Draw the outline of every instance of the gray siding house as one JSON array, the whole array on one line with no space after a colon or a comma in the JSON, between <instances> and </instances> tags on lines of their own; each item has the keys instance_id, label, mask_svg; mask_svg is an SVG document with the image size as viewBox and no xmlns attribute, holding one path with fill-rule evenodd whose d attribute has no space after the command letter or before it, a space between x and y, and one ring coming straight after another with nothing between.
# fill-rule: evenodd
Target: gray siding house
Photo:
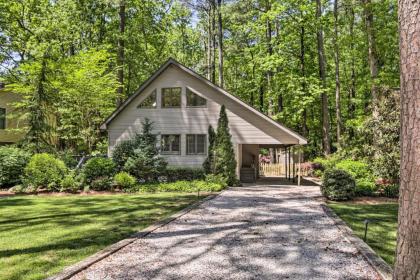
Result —
<instances>
[{"instance_id":1,"label":"gray siding house","mask_svg":"<svg viewBox=\"0 0 420 280\"><path fill-rule=\"evenodd\" d=\"M238 165L237 172L239 177L241 169L250 168L254 170L258 170L258 156L260 147L283 147L306 144L306 139L255 109L185 66L170 58L130 97L104 122L100 128L108 132L109 148L108 152L110 156L115 145L122 141L132 138L135 133L141 131L143 121L146 117L154 123L153 128L158 137L162 155L171 166L194 167L201 167L207 155L208 138L207 133L210 124L216 129L220 108L223 103L227 111L232 139L235 149L235 154Z\"/></svg>"}]
</instances>

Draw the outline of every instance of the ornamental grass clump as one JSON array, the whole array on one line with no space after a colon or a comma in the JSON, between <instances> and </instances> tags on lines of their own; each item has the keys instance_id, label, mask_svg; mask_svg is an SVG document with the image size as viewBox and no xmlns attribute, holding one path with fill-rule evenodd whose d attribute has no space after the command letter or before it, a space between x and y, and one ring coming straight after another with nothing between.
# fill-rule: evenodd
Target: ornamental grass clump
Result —
<instances>
[{"instance_id":1,"label":"ornamental grass clump","mask_svg":"<svg viewBox=\"0 0 420 280\"><path fill-rule=\"evenodd\" d=\"M341 200L348 200L353 198L355 193L355 181L351 175L344 170L336 169L329 169L325 171L323 179L323 183L321 187L321 191L324 196L330 200L340 201Z\"/></svg>"}]
</instances>

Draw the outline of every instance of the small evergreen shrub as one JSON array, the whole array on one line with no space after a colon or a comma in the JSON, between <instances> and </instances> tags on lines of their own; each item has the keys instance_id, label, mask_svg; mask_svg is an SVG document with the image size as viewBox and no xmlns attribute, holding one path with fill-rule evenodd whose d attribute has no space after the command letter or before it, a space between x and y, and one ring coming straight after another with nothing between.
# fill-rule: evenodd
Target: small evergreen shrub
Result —
<instances>
[{"instance_id":1,"label":"small evergreen shrub","mask_svg":"<svg viewBox=\"0 0 420 280\"><path fill-rule=\"evenodd\" d=\"M174 167L168 167L162 175L166 177L166 181L169 182L174 182L180 180L190 181L195 180L200 180L204 179L205 175L205 173L204 169L200 168Z\"/></svg>"},{"instance_id":2,"label":"small evergreen shrub","mask_svg":"<svg viewBox=\"0 0 420 280\"><path fill-rule=\"evenodd\" d=\"M331 200L347 200L351 199L354 195L355 191L355 182L351 175L344 170L336 169L329 169L325 171L323 179L323 183L321 187L321 191L324 196Z\"/></svg>"},{"instance_id":3,"label":"small evergreen shrub","mask_svg":"<svg viewBox=\"0 0 420 280\"><path fill-rule=\"evenodd\" d=\"M101 177L96 177L90 184L90 189L98 191L105 191L112 190L112 179L108 176L99 176Z\"/></svg>"},{"instance_id":4,"label":"small evergreen shrub","mask_svg":"<svg viewBox=\"0 0 420 280\"><path fill-rule=\"evenodd\" d=\"M21 149L13 147L4 146L0 148L0 187L7 187L22 183L21 182L21 177L22 173L30 158L30 154L27 152Z\"/></svg>"},{"instance_id":5,"label":"small evergreen shrub","mask_svg":"<svg viewBox=\"0 0 420 280\"><path fill-rule=\"evenodd\" d=\"M83 173L85 178L85 182L88 184L92 183L92 182L98 178L103 177L111 178L114 176L115 172L115 166L114 162L110 159L101 157L94 157L96 158L92 158L87 161L83 168Z\"/></svg>"},{"instance_id":6,"label":"small evergreen shrub","mask_svg":"<svg viewBox=\"0 0 420 280\"><path fill-rule=\"evenodd\" d=\"M45 188L49 190L59 190L59 186L62 180L67 172L67 168L62 160L58 159L52 155L46 153L42 153L33 155L30 160L24 171L24 184L28 186L32 186L38 189L41 188Z\"/></svg>"},{"instance_id":7,"label":"small evergreen shrub","mask_svg":"<svg viewBox=\"0 0 420 280\"><path fill-rule=\"evenodd\" d=\"M66 192L76 192L80 189L81 185L81 182L78 182L75 177L74 173L70 173L65 176L61 182L61 190L59 191Z\"/></svg>"},{"instance_id":8,"label":"small evergreen shrub","mask_svg":"<svg viewBox=\"0 0 420 280\"><path fill-rule=\"evenodd\" d=\"M134 155L134 151L136 147L136 142L132 140L126 140L128 141L123 141L118 143L114 148L112 152L112 159L116 165L117 170L121 170L123 169L125 164L130 157Z\"/></svg>"},{"instance_id":9,"label":"small evergreen shrub","mask_svg":"<svg viewBox=\"0 0 420 280\"><path fill-rule=\"evenodd\" d=\"M390 185L385 185L382 190L384 195L387 197L392 198L397 198L399 195L399 185L397 184L388 184Z\"/></svg>"},{"instance_id":10,"label":"small evergreen shrub","mask_svg":"<svg viewBox=\"0 0 420 280\"><path fill-rule=\"evenodd\" d=\"M129 173L125 172L118 172L114 177L114 184L122 189L128 189L133 187L136 185L136 181L135 177L131 176Z\"/></svg>"}]
</instances>

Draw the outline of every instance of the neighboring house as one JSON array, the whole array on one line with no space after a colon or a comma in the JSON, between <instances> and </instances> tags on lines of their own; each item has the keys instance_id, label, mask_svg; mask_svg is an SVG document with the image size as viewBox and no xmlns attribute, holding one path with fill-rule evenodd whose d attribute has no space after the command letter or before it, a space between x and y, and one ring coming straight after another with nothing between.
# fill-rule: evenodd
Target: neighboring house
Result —
<instances>
[{"instance_id":1,"label":"neighboring house","mask_svg":"<svg viewBox=\"0 0 420 280\"><path fill-rule=\"evenodd\" d=\"M11 144L17 142L23 138L25 134L20 128L23 127L21 121L18 120L16 110L12 104L22 99L19 95L6 90L4 84L0 82L0 145Z\"/></svg>"},{"instance_id":2,"label":"neighboring house","mask_svg":"<svg viewBox=\"0 0 420 280\"><path fill-rule=\"evenodd\" d=\"M117 143L132 138L135 133L141 131L142 122L146 117L154 123L153 128L158 137L161 148L161 153L171 166L196 167L201 167L207 156L208 139L207 133L210 124L216 130L221 104L226 106L232 140L234 146L237 163L237 173L242 179L250 180L247 174L251 169L253 180L258 169L258 157L260 148L276 147L276 148L307 143L306 139L258 111L190 69L170 58L161 68L157 71L102 124L101 129L107 130L109 142L109 155Z\"/></svg>"}]
</instances>

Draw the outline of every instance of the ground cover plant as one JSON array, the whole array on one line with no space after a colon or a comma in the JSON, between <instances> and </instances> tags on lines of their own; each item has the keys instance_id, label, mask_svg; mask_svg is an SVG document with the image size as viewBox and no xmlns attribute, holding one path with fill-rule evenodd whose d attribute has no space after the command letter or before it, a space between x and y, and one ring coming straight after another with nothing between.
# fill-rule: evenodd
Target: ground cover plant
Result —
<instances>
[{"instance_id":1,"label":"ground cover plant","mask_svg":"<svg viewBox=\"0 0 420 280\"><path fill-rule=\"evenodd\" d=\"M17 196L0 199L0 279L10 280L17 279L43 279L58 272L67 266L77 262L105 247L122 239L154 222L163 218L185 207L198 199L196 194L176 193L158 193L160 194L112 195L90 195L82 196L78 195L54 196Z\"/></svg>"},{"instance_id":2,"label":"ground cover plant","mask_svg":"<svg viewBox=\"0 0 420 280\"><path fill-rule=\"evenodd\" d=\"M363 222L367 219L370 220L368 227L367 241L366 242L371 248L389 264L393 267L395 256L397 225L398 203L370 204L363 204L351 202L329 202L328 205L341 218L345 221L357 236L363 239L365 226Z\"/></svg>"}]
</instances>

